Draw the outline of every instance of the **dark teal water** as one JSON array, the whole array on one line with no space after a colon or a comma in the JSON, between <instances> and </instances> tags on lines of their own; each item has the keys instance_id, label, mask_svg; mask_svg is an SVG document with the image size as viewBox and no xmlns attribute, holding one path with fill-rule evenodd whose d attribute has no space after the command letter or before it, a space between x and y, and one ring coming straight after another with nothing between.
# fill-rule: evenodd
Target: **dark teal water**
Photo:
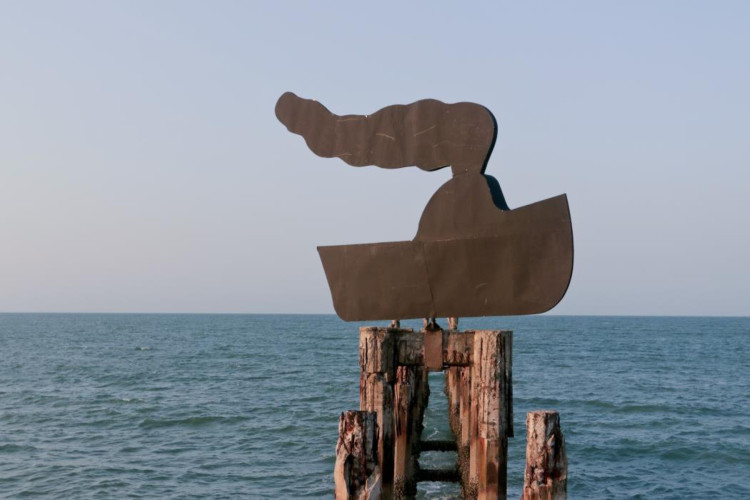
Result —
<instances>
[{"instance_id":1,"label":"dark teal water","mask_svg":"<svg viewBox=\"0 0 750 500\"><path fill-rule=\"evenodd\" d=\"M132 315L0 314L0 497L37 496L55 498L204 498L330 498L339 412L358 407L357 325L344 323L333 316L259 315ZM750 498L750 318L563 317L541 316L524 318L490 318L462 321L462 328L509 328L514 330L514 396L516 437L509 442L509 498L519 498L523 469L525 412L546 407L560 412L568 452L570 498L662 498L667 499ZM429 437L447 437L446 403L442 391L442 375L434 374L425 431ZM456 488L421 482L420 497L454 498ZM434 453L424 457L426 463L451 463L451 454Z\"/></svg>"}]
</instances>

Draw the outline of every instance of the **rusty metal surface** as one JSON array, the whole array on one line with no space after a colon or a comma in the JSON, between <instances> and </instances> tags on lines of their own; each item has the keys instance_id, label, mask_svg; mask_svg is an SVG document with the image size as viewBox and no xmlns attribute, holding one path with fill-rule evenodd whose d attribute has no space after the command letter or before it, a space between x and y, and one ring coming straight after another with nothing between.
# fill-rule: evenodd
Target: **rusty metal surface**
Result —
<instances>
[{"instance_id":1,"label":"rusty metal surface","mask_svg":"<svg viewBox=\"0 0 750 500\"><path fill-rule=\"evenodd\" d=\"M408 105L389 106L369 116L336 116L318 103L286 92L277 102L276 114L289 130L303 136L311 150L320 156L337 157L354 166L374 165L386 168L413 166L429 171L451 165L454 177L438 189L426 206L413 241L333 246L322 246L318 248L332 295L335 310L342 319L352 321L417 318L534 314L549 310L561 300L569 286L573 264L573 237L567 197L562 195L509 211L497 180L483 173L496 137L496 122L487 108L471 103L447 104L433 100L424 100Z\"/></svg>"},{"instance_id":2,"label":"rusty metal surface","mask_svg":"<svg viewBox=\"0 0 750 500\"><path fill-rule=\"evenodd\" d=\"M424 367L429 371L439 372L443 370L443 330L439 328L434 329L426 329L422 332L424 336Z\"/></svg>"}]
</instances>

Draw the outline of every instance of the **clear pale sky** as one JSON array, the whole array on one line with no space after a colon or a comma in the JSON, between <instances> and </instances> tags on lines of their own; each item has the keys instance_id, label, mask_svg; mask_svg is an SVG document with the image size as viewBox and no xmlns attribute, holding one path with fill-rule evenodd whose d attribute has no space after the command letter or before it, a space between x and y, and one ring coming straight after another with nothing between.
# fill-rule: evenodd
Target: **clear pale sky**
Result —
<instances>
[{"instance_id":1,"label":"clear pale sky","mask_svg":"<svg viewBox=\"0 0 750 500\"><path fill-rule=\"evenodd\" d=\"M553 314L750 315L750 3L742 1L516 2L420 2L78 2L3 1L0 5L0 311L146 312L334 312L315 246L412 239L425 202L450 175L449 170L429 173L414 169L351 168L339 160L319 158L274 118L274 102L286 90L320 101L337 114L371 113L385 106L430 97L448 102L471 101L486 105L499 120L498 140L486 173L498 178L512 209L565 192L569 197L575 240L575 268L569 292Z\"/></svg>"}]
</instances>

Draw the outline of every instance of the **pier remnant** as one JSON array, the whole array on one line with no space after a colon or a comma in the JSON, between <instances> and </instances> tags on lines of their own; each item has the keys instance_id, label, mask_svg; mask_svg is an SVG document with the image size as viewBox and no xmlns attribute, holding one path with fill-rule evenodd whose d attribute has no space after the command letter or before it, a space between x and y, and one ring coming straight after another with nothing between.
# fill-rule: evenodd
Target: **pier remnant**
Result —
<instances>
[{"instance_id":1,"label":"pier remnant","mask_svg":"<svg viewBox=\"0 0 750 500\"><path fill-rule=\"evenodd\" d=\"M397 328L360 327L360 410L375 412L378 429L377 455L379 468L382 474L381 485L382 498L407 498L415 496L418 481L460 481L465 498L505 499L507 438L512 435L511 366L512 332L495 330L458 331L429 326L421 331ZM429 371L446 371L446 391L451 407L450 421L456 437L455 442L421 440L422 422L430 391L427 376ZM419 464L419 453L431 450L458 451L457 463L454 468L442 470L422 469Z\"/></svg>"},{"instance_id":2,"label":"pier remnant","mask_svg":"<svg viewBox=\"0 0 750 500\"><path fill-rule=\"evenodd\" d=\"M526 465L525 469L523 493L521 500L567 500L567 459L565 451L564 438L561 430L558 412L549 410L528 412L526 421L527 431Z\"/></svg>"}]
</instances>

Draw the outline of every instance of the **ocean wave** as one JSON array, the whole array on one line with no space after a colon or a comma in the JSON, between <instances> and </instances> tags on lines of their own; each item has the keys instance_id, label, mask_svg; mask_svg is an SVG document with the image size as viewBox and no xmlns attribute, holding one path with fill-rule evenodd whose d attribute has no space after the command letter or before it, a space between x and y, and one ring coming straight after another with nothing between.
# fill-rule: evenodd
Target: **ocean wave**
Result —
<instances>
[{"instance_id":1,"label":"ocean wave","mask_svg":"<svg viewBox=\"0 0 750 500\"><path fill-rule=\"evenodd\" d=\"M162 419L148 418L141 421L138 426L142 428L154 428L178 426L197 427L215 424L227 424L247 421L249 417L241 416L195 416L191 417L172 419Z\"/></svg>"},{"instance_id":2,"label":"ocean wave","mask_svg":"<svg viewBox=\"0 0 750 500\"><path fill-rule=\"evenodd\" d=\"M0 453L9 453L32 452L37 450L37 448L30 445L8 444L0 444Z\"/></svg>"}]
</instances>

